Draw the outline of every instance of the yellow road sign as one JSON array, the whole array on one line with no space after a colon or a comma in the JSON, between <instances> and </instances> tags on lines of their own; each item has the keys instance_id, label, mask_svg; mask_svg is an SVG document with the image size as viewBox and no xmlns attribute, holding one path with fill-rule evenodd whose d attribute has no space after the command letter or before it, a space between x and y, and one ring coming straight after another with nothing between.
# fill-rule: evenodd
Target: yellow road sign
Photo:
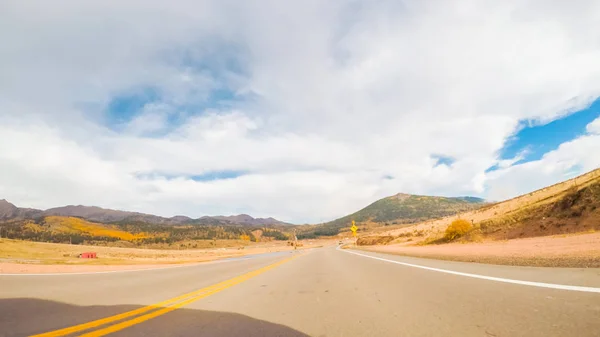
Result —
<instances>
[{"instance_id":1,"label":"yellow road sign","mask_svg":"<svg viewBox=\"0 0 600 337\"><path fill-rule=\"evenodd\" d=\"M350 229L353 233L353 236L356 236L356 231L357 233L358 228L355 224L355 222L353 219L352 223L352 227L351 225Z\"/></svg>"}]
</instances>

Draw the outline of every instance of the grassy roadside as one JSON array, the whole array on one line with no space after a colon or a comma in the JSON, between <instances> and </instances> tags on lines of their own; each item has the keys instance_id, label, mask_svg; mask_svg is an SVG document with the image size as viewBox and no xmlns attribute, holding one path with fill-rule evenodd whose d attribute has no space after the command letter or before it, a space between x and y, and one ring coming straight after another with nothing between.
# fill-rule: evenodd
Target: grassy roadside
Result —
<instances>
[{"instance_id":1,"label":"grassy roadside","mask_svg":"<svg viewBox=\"0 0 600 337\"><path fill-rule=\"evenodd\" d=\"M0 263L16 263L50 265L129 265L152 264L175 264L210 261L223 258L278 251L292 250L293 248L286 246L285 242L259 243L243 246L238 245L233 247L231 242L224 243L225 247L206 249L195 249L175 250L128 248L60 244L35 242L7 239L0 239ZM97 252L99 259L78 259L78 254L87 251Z\"/></svg>"}]
</instances>

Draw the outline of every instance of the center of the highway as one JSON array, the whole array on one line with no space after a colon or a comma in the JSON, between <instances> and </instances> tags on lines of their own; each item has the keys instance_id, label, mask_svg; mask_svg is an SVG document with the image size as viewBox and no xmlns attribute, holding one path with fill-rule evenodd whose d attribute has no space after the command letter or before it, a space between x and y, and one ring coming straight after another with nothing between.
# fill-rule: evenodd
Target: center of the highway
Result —
<instances>
[{"instance_id":1,"label":"center of the highway","mask_svg":"<svg viewBox=\"0 0 600 337\"><path fill-rule=\"evenodd\" d=\"M32 337L56 337L69 335L78 332L101 327L100 329L92 331L79 335L83 337L98 337L113 333L168 313L189 304L232 287L243 282L277 267L298 257L300 255L296 255L247 273L195 291L144 307L112 316L65 328L31 336Z\"/></svg>"}]
</instances>

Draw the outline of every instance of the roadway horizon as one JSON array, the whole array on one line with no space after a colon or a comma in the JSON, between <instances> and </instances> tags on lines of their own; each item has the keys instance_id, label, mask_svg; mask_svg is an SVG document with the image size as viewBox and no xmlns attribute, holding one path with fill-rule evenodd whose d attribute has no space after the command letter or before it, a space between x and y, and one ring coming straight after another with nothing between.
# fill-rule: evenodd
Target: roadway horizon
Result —
<instances>
[{"instance_id":1,"label":"roadway horizon","mask_svg":"<svg viewBox=\"0 0 600 337\"><path fill-rule=\"evenodd\" d=\"M156 270L68 275L0 275L0 336L191 336L525 336L600 336L600 276L596 269L516 267L445 261L397 256L326 247L302 251L273 253L198 265Z\"/></svg>"}]
</instances>

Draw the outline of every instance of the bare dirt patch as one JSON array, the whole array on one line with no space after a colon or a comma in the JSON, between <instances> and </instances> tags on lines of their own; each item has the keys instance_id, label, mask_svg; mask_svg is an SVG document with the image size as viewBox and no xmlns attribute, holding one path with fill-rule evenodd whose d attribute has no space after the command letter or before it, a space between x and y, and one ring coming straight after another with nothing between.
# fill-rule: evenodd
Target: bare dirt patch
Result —
<instances>
[{"instance_id":1,"label":"bare dirt patch","mask_svg":"<svg viewBox=\"0 0 600 337\"><path fill-rule=\"evenodd\" d=\"M357 244L360 246L381 245L387 244L388 243L395 239L394 238L393 236L368 236L366 237L362 237L357 239Z\"/></svg>"},{"instance_id":2,"label":"bare dirt patch","mask_svg":"<svg viewBox=\"0 0 600 337\"><path fill-rule=\"evenodd\" d=\"M465 244L457 243L438 245L416 246L408 245L408 243L382 246L359 247L363 250L409 256L472 262L513 265L561 267L587 267L600 268L600 233L540 237L500 241L493 241L478 243L469 243Z\"/></svg>"}]
</instances>

